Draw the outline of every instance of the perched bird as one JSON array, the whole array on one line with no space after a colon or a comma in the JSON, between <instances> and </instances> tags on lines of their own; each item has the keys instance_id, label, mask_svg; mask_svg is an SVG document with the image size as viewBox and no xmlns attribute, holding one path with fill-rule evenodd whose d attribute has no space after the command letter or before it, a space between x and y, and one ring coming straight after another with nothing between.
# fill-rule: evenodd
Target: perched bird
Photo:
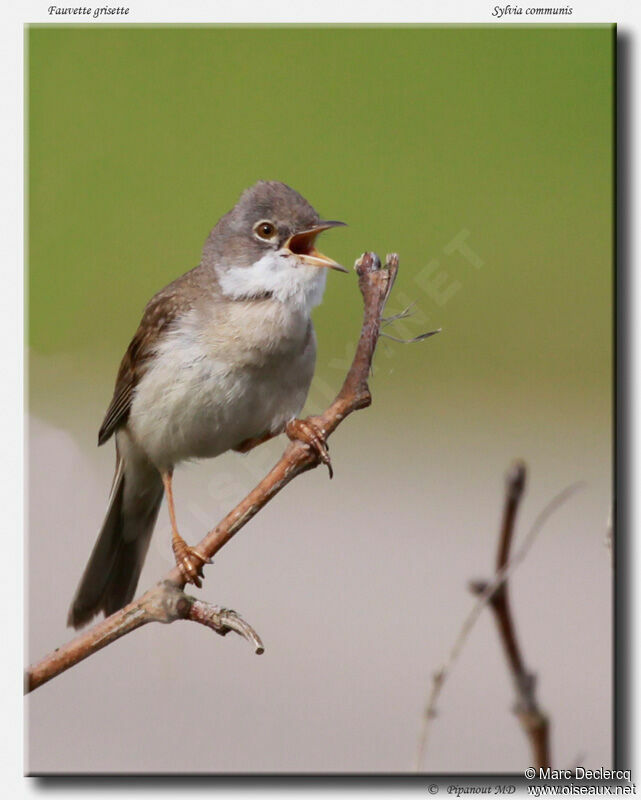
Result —
<instances>
[{"instance_id":1,"label":"perched bird","mask_svg":"<svg viewBox=\"0 0 641 800\"><path fill-rule=\"evenodd\" d=\"M99 432L99 446L115 435L116 465L107 514L69 611L68 624L78 629L102 610L108 616L133 598L164 492L167 496L174 556L185 580L199 586L205 557L185 542L178 532L172 489L173 467L186 459L214 457L228 450L244 452L281 432L307 443L332 470L322 432L297 417L304 405L314 371L316 343L310 312L322 299L328 269L347 270L315 249L315 240L320 232L345 223L323 220L302 196L283 183L261 181L245 191L233 209L220 219L205 242L201 263L157 293L146 306L141 323L121 362L112 399Z\"/></svg>"}]
</instances>

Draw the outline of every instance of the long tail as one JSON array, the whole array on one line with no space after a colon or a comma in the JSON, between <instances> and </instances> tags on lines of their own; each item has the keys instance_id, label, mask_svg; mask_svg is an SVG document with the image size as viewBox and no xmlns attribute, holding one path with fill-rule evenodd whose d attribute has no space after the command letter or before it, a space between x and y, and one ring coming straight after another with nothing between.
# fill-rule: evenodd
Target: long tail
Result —
<instances>
[{"instance_id":1,"label":"long tail","mask_svg":"<svg viewBox=\"0 0 641 800\"><path fill-rule=\"evenodd\" d=\"M75 594L68 616L68 625L78 629L103 610L106 616L121 608L131 600L135 592L163 496L163 487L160 475L155 469L144 469L131 465L125 466L124 459L118 457L109 505L103 525Z\"/></svg>"}]
</instances>

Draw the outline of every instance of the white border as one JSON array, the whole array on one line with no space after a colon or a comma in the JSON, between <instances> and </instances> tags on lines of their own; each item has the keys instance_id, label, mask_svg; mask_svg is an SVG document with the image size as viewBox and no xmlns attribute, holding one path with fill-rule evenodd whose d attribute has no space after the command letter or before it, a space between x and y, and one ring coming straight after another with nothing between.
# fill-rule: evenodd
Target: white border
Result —
<instances>
[{"instance_id":1,"label":"white border","mask_svg":"<svg viewBox=\"0 0 641 800\"><path fill-rule=\"evenodd\" d=\"M282 0L272 0L268 3L260 3L253 0L238 0L232 3L219 0L187 0L183 2L168 2L164 0L141 0L129 3L112 2L108 5L125 7L129 5L130 11L127 17L110 17L94 22L88 17L52 17L47 13L52 0L41 1L20 3L20 18L26 22L92 22L161 23L197 24L209 22L266 23L308 22L321 23L419 23L493 23L492 10L495 5L507 6L504 0L481 2L470 0L455 3L418 0L356 2L348 0L300 0L296 4ZM628 20L634 13L634 2L583 2L579 3L557 0L553 2L517 2L510 0L510 6L528 6L550 5L562 7L569 5L574 9L572 16L553 19L546 17L526 19L525 15L512 17L504 16L502 22L539 22L543 23L586 22L598 23ZM106 0L97 3L78 0L60 0L55 5L63 7L88 5L92 7L104 5Z\"/></svg>"},{"instance_id":2,"label":"white border","mask_svg":"<svg viewBox=\"0 0 641 800\"><path fill-rule=\"evenodd\" d=\"M78 22L83 18L53 17L46 13L50 2L15 2L0 12L0 88L2 93L0 183L2 187L0 253L0 332L2 375L0 419L0 507L2 511L2 579L0 583L3 639L7 642L0 664L1 685L3 690L0 735L0 784L11 799L41 794L37 780L23 778L23 702L21 697L23 660L22 585L22 529L23 466L22 387L23 284L23 27L25 23ZM451 3L408 0L356 2L345 0L303 0L294 6L291 1L271 0L269 4L240 0L232 3L210 0L184 0L180 2L133 0L127 17L110 17L108 22L193 24L222 22L249 23L269 22L382 23L478 23L501 24L525 21L525 17L504 17L500 22L491 16L496 1ZM641 29L641 5L637 2L570 2L574 15L551 20L529 18L529 22L551 23L618 22L620 31L630 35L633 50L631 79L633 98L631 144L634 148L640 100L637 76L636 40ZM636 409L641 371L640 327L632 323L632 373L630 377L631 409ZM641 497L641 477L635 468L629 484L633 526L631 540L638 532L635 498ZM636 201L630 213L630 268L635 269L636 232L641 226ZM194 788L195 792L237 797L254 791L246 787L237 791L216 785ZM641 439L637 425L633 425L629 432L633 445L633 462L636 466ZM630 674L635 674L634 665L640 665L638 627L636 623ZM315 791L339 796L353 792L346 783L343 788L315 786ZM182 796L190 787L171 784L161 793L169 798ZM641 788L639 748L634 744L633 779ZM425 798L428 779L403 788ZM632 159L633 199L639 182L639 159ZM640 282L635 280L632 284L634 310L641 307ZM83 787L73 791L74 795L92 797L105 789ZM399 789L388 785L375 789L377 796L394 797ZM633 720L639 720L639 692L632 693ZM123 799L144 789L113 787ZM633 588L634 620L639 620L639 592ZM634 575L638 577L638 560L634 546ZM285 787L275 786L264 791L281 793ZM80 0L62 0L61 5L80 4ZM72 790L62 786L59 791L65 795ZM303 794L302 790L294 788L288 794Z\"/></svg>"}]
</instances>

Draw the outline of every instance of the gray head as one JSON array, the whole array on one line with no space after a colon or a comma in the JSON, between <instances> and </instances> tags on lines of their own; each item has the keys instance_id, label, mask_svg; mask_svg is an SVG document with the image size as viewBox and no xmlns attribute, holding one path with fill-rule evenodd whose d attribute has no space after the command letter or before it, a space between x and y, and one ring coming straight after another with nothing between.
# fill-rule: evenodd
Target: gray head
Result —
<instances>
[{"instance_id":1,"label":"gray head","mask_svg":"<svg viewBox=\"0 0 641 800\"><path fill-rule=\"evenodd\" d=\"M269 253L282 252L286 258L288 249L291 254L319 261L315 266L340 267L336 263L315 251L314 242L319 233L326 229L345 224L335 221L322 221L313 207L296 191L282 182L274 181L260 181L244 191L234 208L221 218L210 234L204 248L204 261L215 265L218 270L228 268L249 267Z\"/></svg>"}]
</instances>

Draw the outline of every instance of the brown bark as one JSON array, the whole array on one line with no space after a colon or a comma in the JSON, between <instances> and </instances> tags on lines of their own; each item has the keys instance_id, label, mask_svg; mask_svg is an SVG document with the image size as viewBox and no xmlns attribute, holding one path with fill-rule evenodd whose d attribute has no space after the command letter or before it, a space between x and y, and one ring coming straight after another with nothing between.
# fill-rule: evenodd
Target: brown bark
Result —
<instances>
[{"instance_id":1,"label":"brown bark","mask_svg":"<svg viewBox=\"0 0 641 800\"><path fill-rule=\"evenodd\" d=\"M488 601L493 612L516 692L516 701L513 709L530 744L534 767L550 767L549 729L549 721L538 705L535 690L537 677L526 669L517 635L509 598L507 578L497 586ZM524 492L526 479L526 468L522 462L515 462L508 473L506 483L506 493L496 561L496 576L504 574L508 567L515 528L516 515ZM487 584L483 582L475 582L471 588L476 593L486 592Z\"/></svg>"}]
</instances>

